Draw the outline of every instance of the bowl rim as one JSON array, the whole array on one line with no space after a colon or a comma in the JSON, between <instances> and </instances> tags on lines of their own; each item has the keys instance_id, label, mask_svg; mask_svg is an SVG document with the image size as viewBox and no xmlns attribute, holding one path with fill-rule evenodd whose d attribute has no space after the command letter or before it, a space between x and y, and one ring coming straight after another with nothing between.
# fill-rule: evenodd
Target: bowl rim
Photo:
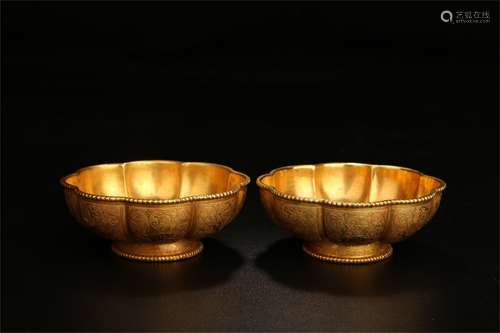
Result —
<instances>
[{"instance_id":1,"label":"bowl rim","mask_svg":"<svg viewBox=\"0 0 500 333\"><path fill-rule=\"evenodd\" d=\"M289 200L307 203L312 203L340 207L355 207L362 208L386 206L390 205L409 204L421 203L431 200L439 193L443 191L447 186L445 182L439 178L425 174L417 170L405 167L391 165L348 162L329 162L325 163L290 165L281 167L274 169L267 173L261 175L255 180L258 187L269 191L274 195L284 199ZM431 177L442 185L432 190L429 195L410 199L394 199L366 202L348 202L298 196L287 194L278 190L273 186L265 184L262 181L265 177L272 176L279 171L296 167L308 167L312 166L316 167L323 165L347 165L379 167L389 168L408 171L416 173L422 176Z\"/></svg>"},{"instance_id":2,"label":"bowl rim","mask_svg":"<svg viewBox=\"0 0 500 333\"><path fill-rule=\"evenodd\" d=\"M88 199L101 201L124 202L128 203L149 204L157 205L158 204L173 204L205 200L219 199L231 196L237 194L240 190L248 185L251 180L249 176L241 172L235 170L230 167L221 164L206 162L194 162L171 160L134 160L120 163L105 163L92 165L81 168L72 173L62 177L59 181L63 188L74 192L79 196ZM144 199L132 197L115 196L97 195L82 191L76 185L68 184L67 179L71 177L76 176L83 171L91 168L107 166L106 167L130 164L139 162L153 163L156 162L171 162L185 164L197 164L201 165L222 167L232 173L242 176L244 180L231 190L223 192L188 196L174 199Z\"/></svg>"}]
</instances>

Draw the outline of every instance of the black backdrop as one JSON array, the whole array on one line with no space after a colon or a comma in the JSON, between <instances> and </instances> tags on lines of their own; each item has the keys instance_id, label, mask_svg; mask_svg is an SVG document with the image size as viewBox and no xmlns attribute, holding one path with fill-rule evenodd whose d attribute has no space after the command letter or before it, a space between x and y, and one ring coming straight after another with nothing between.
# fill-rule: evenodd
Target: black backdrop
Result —
<instances>
[{"instance_id":1,"label":"black backdrop","mask_svg":"<svg viewBox=\"0 0 500 333\"><path fill-rule=\"evenodd\" d=\"M208 330L498 330L498 3L376 2L261 3L85 2L2 2L2 89L2 330ZM251 183L247 203L239 218L206 243L204 254L184 262L160 265L129 262L111 255L108 244L74 223L66 210L58 179L84 165L142 159L168 159L224 163L255 178L260 174L282 165L335 161L379 163L408 166L444 179L448 184L440 210L432 222L411 239L396 245L394 257L382 263L360 266L331 265L310 258L300 252L300 243L268 222L260 206L255 185ZM440 12L446 9L454 11L490 11L490 24L451 24L440 21Z\"/></svg>"}]
</instances>

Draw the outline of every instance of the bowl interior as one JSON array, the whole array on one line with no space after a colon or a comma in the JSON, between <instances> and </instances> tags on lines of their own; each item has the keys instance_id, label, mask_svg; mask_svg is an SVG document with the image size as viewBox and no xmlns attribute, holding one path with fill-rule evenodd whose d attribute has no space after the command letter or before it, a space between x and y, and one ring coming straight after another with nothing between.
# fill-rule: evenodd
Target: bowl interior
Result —
<instances>
[{"instance_id":1,"label":"bowl interior","mask_svg":"<svg viewBox=\"0 0 500 333\"><path fill-rule=\"evenodd\" d=\"M412 199L428 195L434 190L445 184L436 178L422 174L416 171L399 167L355 164L348 164L332 163L327 164L296 166L284 168L262 178L261 182L274 188L279 192L299 197L311 198L345 202L369 202L400 199Z\"/></svg>"},{"instance_id":2,"label":"bowl interior","mask_svg":"<svg viewBox=\"0 0 500 333\"><path fill-rule=\"evenodd\" d=\"M140 161L120 164L107 164L88 167L81 170L65 179L66 183L76 186L80 191L95 195L125 197L141 199L174 199L191 196L221 193L234 189L247 180L245 176L226 167L214 164L167 161Z\"/></svg>"}]
</instances>

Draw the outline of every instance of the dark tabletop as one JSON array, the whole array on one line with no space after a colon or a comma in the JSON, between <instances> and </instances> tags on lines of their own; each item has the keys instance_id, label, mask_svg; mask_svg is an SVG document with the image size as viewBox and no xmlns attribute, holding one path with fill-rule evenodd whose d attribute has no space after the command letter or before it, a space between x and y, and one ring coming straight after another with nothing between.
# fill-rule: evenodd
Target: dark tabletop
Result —
<instances>
[{"instance_id":1,"label":"dark tabletop","mask_svg":"<svg viewBox=\"0 0 500 333\"><path fill-rule=\"evenodd\" d=\"M281 331L285 330L344 331L389 331L498 330L498 3L298 3L210 3L58 2L52 3L2 2L2 89L2 330L129 331ZM410 239L394 245L394 255L386 261L368 265L336 265L312 259L301 251L301 242L272 224L265 215L252 182L246 204L238 218L212 238L204 240L205 251L193 259L165 264L131 262L112 255L109 244L75 223L66 209L58 178L86 165L143 159L166 159L217 162L255 177L282 165L341 161L402 165L445 179L448 185L438 213L430 223ZM491 22L455 24L442 22L439 15L444 11L488 11Z\"/></svg>"}]
</instances>

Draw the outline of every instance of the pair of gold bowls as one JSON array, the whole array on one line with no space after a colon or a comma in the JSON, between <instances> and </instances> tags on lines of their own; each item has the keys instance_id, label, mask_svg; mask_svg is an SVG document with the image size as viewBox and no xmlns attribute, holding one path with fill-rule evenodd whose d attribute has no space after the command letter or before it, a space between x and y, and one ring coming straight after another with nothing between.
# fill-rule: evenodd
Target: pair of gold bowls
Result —
<instances>
[{"instance_id":1,"label":"pair of gold bowls","mask_svg":"<svg viewBox=\"0 0 500 333\"><path fill-rule=\"evenodd\" d=\"M243 206L250 177L223 165L207 163L167 161L136 161L119 164L103 164L83 168L61 179L68 208L76 220L102 237L112 240L112 250L124 258L146 261L172 261L193 257L202 251L203 245L200 240L217 232L234 219ZM279 168L257 178L262 203L270 219L304 241L304 252L319 259L343 263L365 263L383 260L392 254L391 243L398 242L412 235L427 223L437 211L445 184L442 180L408 168L352 163L329 163L325 164L291 166Z\"/></svg>"}]
</instances>

